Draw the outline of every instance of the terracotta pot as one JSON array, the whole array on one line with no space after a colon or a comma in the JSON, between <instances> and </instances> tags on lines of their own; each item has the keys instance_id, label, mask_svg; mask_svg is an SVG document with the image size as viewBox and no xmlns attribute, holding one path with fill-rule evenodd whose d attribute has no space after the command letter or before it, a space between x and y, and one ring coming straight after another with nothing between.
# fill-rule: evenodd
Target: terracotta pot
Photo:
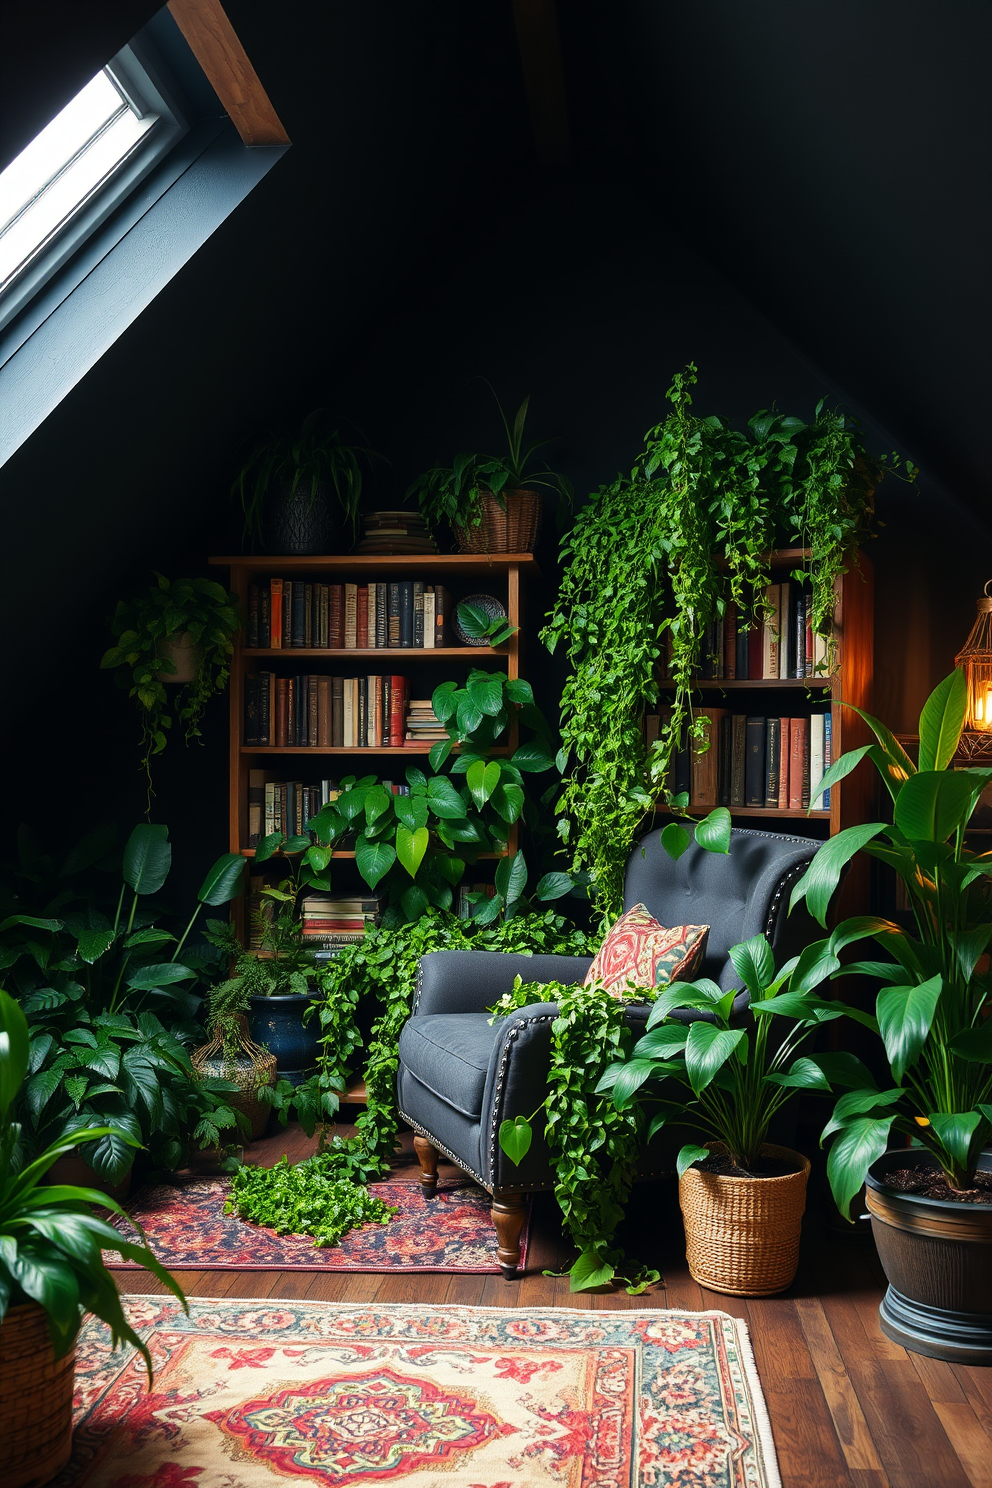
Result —
<instances>
[{"instance_id":1,"label":"terracotta pot","mask_svg":"<svg viewBox=\"0 0 992 1488\"><path fill-rule=\"evenodd\" d=\"M40 1488L58 1474L67 1462L71 1453L75 1344L63 1358L56 1360L48 1331L47 1314L39 1304L27 1303L10 1307L0 1327L0 1480L6 1488Z\"/></svg>"},{"instance_id":2,"label":"terracotta pot","mask_svg":"<svg viewBox=\"0 0 992 1488\"><path fill-rule=\"evenodd\" d=\"M884 1154L869 1169L865 1193L876 1245L889 1285L879 1311L882 1333L911 1351L951 1362L992 1365L992 1202L975 1204L939 1200L902 1192L885 1184L887 1171L933 1163L928 1153L904 1149ZM992 1152L985 1151L977 1164L982 1171L992 1172Z\"/></svg>"},{"instance_id":3,"label":"terracotta pot","mask_svg":"<svg viewBox=\"0 0 992 1488\"><path fill-rule=\"evenodd\" d=\"M679 1179L679 1199L685 1224L688 1267L695 1281L712 1290L732 1295L753 1296L772 1295L790 1286L798 1264L801 1222L805 1207L810 1162L800 1153L768 1143L761 1148L761 1155L789 1163L794 1170L778 1177L729 1176L690 1168ZM709 1143L715 1153L725 1151L719 1144Z\"/></svg>"},{"instance_id":4,"label":"terracotta pot","mask_svg":"<svg viewBox=\"0 0 992 1488\"><path fill-rule=\"evenodd\" d=\"M189 631L173 634L157 642L156 651L159 657L172 662L175 667L175 672L160 671L158 675L164 683L180 685L190 684L196 680L199 657L199 648Z\"/></svg>"}]
</instances>

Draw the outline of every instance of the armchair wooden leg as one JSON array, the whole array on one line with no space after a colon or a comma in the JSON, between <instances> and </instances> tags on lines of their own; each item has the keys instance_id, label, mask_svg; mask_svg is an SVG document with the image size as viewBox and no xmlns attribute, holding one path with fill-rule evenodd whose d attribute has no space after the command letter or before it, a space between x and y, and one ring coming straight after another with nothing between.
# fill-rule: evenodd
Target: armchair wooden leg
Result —
<instances>
[{"instance_id":1,"label":"armchair wooden leg","mask_svg":"<svg viewBox=\"0 0 992 1488\"><path fill-rule=\"evenodd\" d=\"M432 1199L436 1196L437 1174L439 1154L426 1137L416 1134L414 1138L414 1149L420 1164L420 1180L423 1196L428 1199Z\"/></svg>"},{"instance_id":2,"label":"armchair wooden leg","mask_svg":"<svg viewBox=\"0 0 992 1488\"><path fill-rule=\"evenodd\" d=\"M507 1281L518 1278L518 1265L520 1258L520 1237L526 1212L525 1201L522 1195L507 1195L498 1197L494 1196L491 1212L497 1234L498 1246L498 1260L502 1274Z\"/></svg>"}]
</instances>

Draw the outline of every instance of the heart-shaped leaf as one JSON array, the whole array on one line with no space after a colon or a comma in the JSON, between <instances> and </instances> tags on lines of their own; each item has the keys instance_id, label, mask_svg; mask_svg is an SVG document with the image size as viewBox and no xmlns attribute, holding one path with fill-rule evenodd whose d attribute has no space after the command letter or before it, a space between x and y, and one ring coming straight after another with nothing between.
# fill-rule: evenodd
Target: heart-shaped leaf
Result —
<instances>
[{"instance_id":1,"label":"heart-shaped leaf","mask_svg":"<svg viewBox=\"0 0 992 1488\"><path fill-rule=\"evenodd\" d=\"M523 1116L518 1116L512 1120L503 1120L499 1130L499 1146L512 1163L519 1165L530 1149L532 1142L532 1129L529 1121Z\"/></svg>"},{"instance_id":2,"label":"heart-shaped leaf","mask_svg":"<svg viewBox=\"0 0 992 1488\"><path fill-rule=\"evenodd\" d=\"M357 868L362 877L371 889L375 889L378 884L389 871L397 859L397 852L390 843L383 841L370 842L362 834L356 841L355 851Z\"/></svg>"},{"instance_id":3,"label":"heart-shaped leaf","mask_svg":"<svg viewBox=\"0 0 992 1488\"><path fill-rule=\"evenodd\" d=\"M413 879L415 877L426 852L429 842L429 833L425 825L413 830L401 823L397 828L396 837L396 856L402 866Z\"/></svg>"}]
</instances>

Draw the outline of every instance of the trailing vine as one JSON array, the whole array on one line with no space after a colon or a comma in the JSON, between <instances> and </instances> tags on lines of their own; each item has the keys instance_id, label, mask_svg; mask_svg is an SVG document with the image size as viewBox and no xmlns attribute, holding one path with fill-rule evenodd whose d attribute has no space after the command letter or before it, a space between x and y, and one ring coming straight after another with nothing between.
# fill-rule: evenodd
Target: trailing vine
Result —
<instances>
[{"instance_id":1,"label":"trailing vine","mask_svg":"<svg viewBox=\"0 0 992 1488\"><path fill-rule=\"evenodd\" d=\"M635 1175L642 1125L637 1107L619 1111L608 1096L596 1092L608 1069L628 1052L631 1034L624 1021L625 1002L598 986L522 983L518 977L515 988L490 1010L498 1017L533 1002L557 1002L560 1013L553 1023L548 1095L542 1105L546 1113L545 1133L555 1176L555 1193L568 1233L579 1254L569 1273L573 1291L600 1286L629 1271L628 1291L639 1292L658 1276L637 1264L629 1265L614 1241ZM514 1139L527 1133L520 1156L529 1144L531 1117L505 1123L511 1133L501 1132L501 1142L512 1159ZM633 997L640 1002L651 999L652 992L632 988Z\"/></svg>"},{"instance_id":2,"label":"trailing vine","mask_svg":"<svg viewBox=\"0 0 992 1488\"><path fill-rule=\"evenodd\" d=\"M650 431L632 472L593 493L561 548L566 573L541 638L552 652L563 644L570 667L561 702L559 834L571 853L573 871L591 871L596 905L608 919L621 912L625 863L646 815L660 797L681 813L689 803L669 790L668 777L674 754L690 738L705 748L707 718L694 703L694 687L708 627L733 603L746 624L762 623L772 550L786 541L801 543L812 555L793 576L813 591L812 622L818 633L831 638L835 578L845 571L847 555L872 533L872 490L884 473L900 468L896 455L878 461L867 454L856 422L819 404L813 423L763 409L741 433L716 416L699 418L690 411L697 367L690 363L669 388L670 415ZM658 660L667 642L671 708L648 757L642 738L642 713L658 702Z\"/></svg>"}]
</instances>

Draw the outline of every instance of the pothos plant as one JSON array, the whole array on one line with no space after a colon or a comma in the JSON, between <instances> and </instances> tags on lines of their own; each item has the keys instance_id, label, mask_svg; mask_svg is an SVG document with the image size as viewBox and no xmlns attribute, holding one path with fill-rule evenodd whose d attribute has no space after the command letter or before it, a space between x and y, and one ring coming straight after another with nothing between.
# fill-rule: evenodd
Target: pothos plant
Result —
<instances>
[{"instance_id":1,"label":"pothos plant","mask_svg":"<svg viewBox=\"0 0 992 1488\"><path fill-rule=\"evenodd\" d=\"M542 637L551 651L563 644L571 670L562 695L560 769L565 779L558 805L560 832L576 868L593 872L597 904L608 917L620 912L624 864L643 820L660 796L683 814L689 802L669 789L669 772L675 751L689 738L705 749L707 718L693 703L693 687L708 625L722 616L729 601L754 625L763 622L770 553L783 541L802 544L810 556L794 576L813 590L812 625L830 640L835 581L860 543L873 533L872 490L884 473L900 468L896 455L879 460L868 454L856 422L819 403L812 423L763 409L740 432L715 416L700 418L690 411L697 370L692 363L672 380L669 417L649 431L633 469L593 495L561 547L566 572ZM658 701L658 664L666 634L670 647L671 711L649 756L640 733L643 712Z\"/></svg>"},{"instance_id":2,"label":"pothos plant","mask_svg":"<svg viewBox=\"0 0 992 1488\"><path fill-rule=\"evenodd\" d=\"M301 855L298 885L328 890L335 848L354 850L357 869L370 889L379 891L387 900L385 924L415 921L431 907L449 911L466 870L483 855L498 856L494 895L475 916L480 924L522 913L531 906L526 894L529 871L523 852L508 853L509 831L516 822L533 820L536 814L528 805L524 777L553 769L549 727L535 703L531 685L523 679L508 679L504 673L472 669L463 688L451 680L434 691L433 708L449 737L435 742L429 753L430 773L410 764L405 771L410 794L397 796L374 776L344 778L340 795L307 822L308 836L287 838L281 832L267 835L256 850L256 863L278 852ZM556 899L587 882L586 876L552 872L542 876L533 893L540 902ZM508 757L493 757L493 752L515 721L531 735Z\"/></svg>"},{"instance_id":3,"label":"pothos plant","mask_svg":"<svg viewBox=\"0 0 992 1488\"><path fill-rule=\"evenodd\" d=\"M141 722L141 768L146 775L149 812L152 795L151 759L166 748L167 732L176 720L183 729L187 744L201 738L200 723L209 698L228 684L234 637L241 623L236 598L215 582L200 578L171 580L155 572L156 583L133 600L119 602L110 626L118 644L105 651L100 667L115 670L117 683L136 701ZM172 703L165 685L178 669L165 652L165 642L187 633L196 655L195 680L182 686Z\"/></svg>"},{"instance_id":4,"label":"pothos plant","mask_svg":"<svg viewBox=\"0 0 992 1488\"><path fill-rule=\"evenodd\" d=\"M555 912L526 913L490 926L460 919L446 911L430 908L418 920L391 928L370 927L361 942L343 948L333 962L316 973L321 991L316 1005L322 1031L318 1074L297 1092L302 1122L308 1131L321 1124L323 1150L312 1160L274 1178L259 1169L231 1195L239 1215L249 1219L271 1214L276 1191L300 1204L300 1216L315 1195L315 1181L363 1185L383 1175L396 1149L399 1120L396 1093L399 1033L411 1013L419 957L430 952L451 949L474 949L531 954L590 955L590 938ZM368 1098L354 1137L344 1138L330 1131L339 1107L339 1099L363 1047L355 1016L358 1004L367 998L380 1007L364 1055L363 1073ZM304 1231L320 1238L326 1219L316 1212ZM334 1198L334 1226L346 1215L346 1207Z\"/></svg>"}]
</instances>

